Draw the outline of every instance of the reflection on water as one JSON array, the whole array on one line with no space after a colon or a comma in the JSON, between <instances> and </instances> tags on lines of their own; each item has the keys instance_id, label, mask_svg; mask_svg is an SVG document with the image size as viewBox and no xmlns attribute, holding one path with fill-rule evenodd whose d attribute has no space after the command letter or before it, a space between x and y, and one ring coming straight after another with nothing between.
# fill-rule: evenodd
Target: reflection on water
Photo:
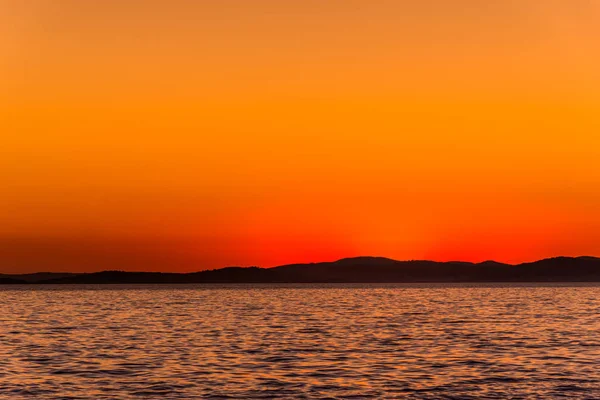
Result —
<instances>
[{"instance_id":1,"label":"reflection on water","mask_svg":"<svg viewBox=\"0 0 600 400\"><path fill-rule=\"evenodd\" d=\"M367 285L194 286L91 286L0 287L0 398L28 398L117 399L142 398L405 398L424 399L453 398L600 398L600 286L565 287L535 287Z\"/></svg>"}]
</instances>

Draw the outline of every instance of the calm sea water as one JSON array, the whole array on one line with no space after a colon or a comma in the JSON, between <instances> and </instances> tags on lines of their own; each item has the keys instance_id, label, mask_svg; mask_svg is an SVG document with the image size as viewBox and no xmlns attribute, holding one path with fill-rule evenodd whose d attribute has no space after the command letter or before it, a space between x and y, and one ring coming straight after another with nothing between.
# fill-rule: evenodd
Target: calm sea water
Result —
<instances>
[{"instance_id":1,"label":"calm sea water","mask_svg":"<svg viewBox=\"0 0 600 400\"><path fill-rule=\"evenodd\" d=\"M494 399L600 398L600 286L455 286L365 285L195 286L90 286L0 287L0 398L69 399L321 398Z\"/></svg>"}]
</instances>

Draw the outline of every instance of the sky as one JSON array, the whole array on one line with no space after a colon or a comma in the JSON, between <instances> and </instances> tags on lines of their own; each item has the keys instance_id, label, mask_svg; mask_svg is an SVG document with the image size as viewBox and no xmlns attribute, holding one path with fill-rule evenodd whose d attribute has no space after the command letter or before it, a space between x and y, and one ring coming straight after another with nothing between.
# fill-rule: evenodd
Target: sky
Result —
<instances>
[{"instance_id":1,"label":"sky","mask_svg":"<svg viewBox=\"0 0 600 400\"><path fill-rule=\"evenodd\" d=\"M0 0L0 272L131 270L190 271L237 265L275 266L288 263L322 261L362 255L409 259L522 262L558 255L600 255L600 1L594 0L267 0L171 1L137 0Z\"/></svg>"}]
</instances>

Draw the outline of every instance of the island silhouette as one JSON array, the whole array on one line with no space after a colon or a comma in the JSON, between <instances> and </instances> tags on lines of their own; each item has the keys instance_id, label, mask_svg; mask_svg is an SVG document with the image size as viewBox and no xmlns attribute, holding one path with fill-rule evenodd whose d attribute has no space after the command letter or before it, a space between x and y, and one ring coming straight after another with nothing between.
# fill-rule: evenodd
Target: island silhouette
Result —
<instances>
[{"instance_id":1,"label":"island silhouette","mask_svg":"<svg viewBox=\"0 0 600 400\"><path fill-rule=\"evenodd\" d=\"M110 270L92 273L54 273L50 272L12 275L8 274L0 274L0 284L139 284L143 283L162 284L207 283L434 283L489 282L600 282L600 258L590 257L554 257L533 262L513 265L491 261L476 263L455 261L441 262L421 260L401 261L380 257L356 257L330 262L285 265L271 268L247 267L232 267L188 273L144 272L133 272L117 270Z\"/></svg>"}]
</instances>

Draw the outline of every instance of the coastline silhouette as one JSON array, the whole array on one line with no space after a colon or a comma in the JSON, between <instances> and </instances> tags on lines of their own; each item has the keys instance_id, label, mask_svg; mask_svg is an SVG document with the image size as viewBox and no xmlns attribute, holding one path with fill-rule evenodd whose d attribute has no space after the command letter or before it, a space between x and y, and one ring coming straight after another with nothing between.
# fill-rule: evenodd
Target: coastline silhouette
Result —
<instances>
[{"instance_id":1,"label":"coastline silhouette","mask_svg":"<svg viewBox=\"0 0 600 400\"><path fill-rule=\"evenodd\" d=\"M232 267L188 273L146 272L134 272L113 270L91 273L39 273L14 275L8 274L0 274L0 284L133 284L142 283L165 284L206 283L434 283L489 282L600 282L600 258L590 257L558 257L514 265L488 261L477 263L455 261L447 262L439 262L422 260L402 261L379 257L358 257L342 259L337 261L305 264L293 264L270 268L248 267Z\"/></svg>"}]
</instances>

